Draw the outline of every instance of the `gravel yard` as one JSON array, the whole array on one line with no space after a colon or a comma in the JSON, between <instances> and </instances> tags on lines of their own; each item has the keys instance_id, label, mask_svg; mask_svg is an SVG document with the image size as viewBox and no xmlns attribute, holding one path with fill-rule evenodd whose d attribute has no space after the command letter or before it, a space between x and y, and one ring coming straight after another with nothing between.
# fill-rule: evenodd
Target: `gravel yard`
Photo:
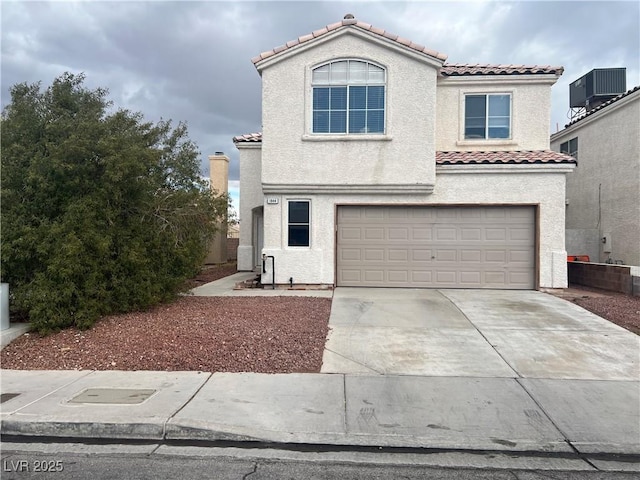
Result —
<instances>
[{"instance_id":1,"label":"gravel yard","mask_svg":"<svg viewBox=\"0 0 640 480\"><path fill-rule=\"evenodd\" d=\"M45 337L33 333L24 335L2 350L0 360L3 369L42 369L143 370L282 373L320 371L325 340L327 336L331 299L302 297L197 297L185 296L171 304L159 306L148 311L105 317L89 330L68 329Z\"/></svg>"},{"instance_id":2,"label":"gravel yard","mask_svg":"<svg viewBox=\"0 0 640 480\"><path fill-rule=\"evenodd\" d=\"M591 312L604 318L640 336L640 297L627 295L621 293L609 292L586 287L576 286L580 293L570 300L580 306Z\"/></svg>"},{"instance_id":3,"label":"gravel yard","mask_svg":"<svg viewBox=\"0 0 640 480\"><path fill-rule=\"evenodd\" d=\"M1 367L7 369L52 369L141 370L283 373L320 371L332 299L307 297L204 297L184 296L173 303L156 307L148 311L105 317L89 330L68 329L42 338L34 333L23 335L0 352ZM556 294L635 333L640 335L640 298L577 286ZM235 263L207 267L196 277L188 282L193 287L236 273Z\"/></svg>"}]
</instances>

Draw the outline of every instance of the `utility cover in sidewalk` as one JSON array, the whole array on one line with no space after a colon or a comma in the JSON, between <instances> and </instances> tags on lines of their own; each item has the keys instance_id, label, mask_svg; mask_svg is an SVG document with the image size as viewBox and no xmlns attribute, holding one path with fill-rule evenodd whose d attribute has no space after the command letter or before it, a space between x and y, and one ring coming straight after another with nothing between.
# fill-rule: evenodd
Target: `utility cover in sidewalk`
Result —
<instances>
[{"instance_id":1,"label":"utility cover in sidewalk","mask_svg":"<svg viewBox=\"0 0 640 480\"><path fill-rule=\"evenodd\" d=\"M3 403L12 399L20 395L20 393L3 393L1 394L0 395L0 403Z\"/></svg>"},{"instance_id":2,"label":"utility cover in sidewalk","mask_svg":"<svg viewBox=\"0 0 640 480\"><path fill-rule=\"evenodd\" d=\"M153 389L130 389L108 388L90 388L71 399L68 403L103 404L138 404L143 402L153 395L157 391Z\"/></svg>"}]
</instances>

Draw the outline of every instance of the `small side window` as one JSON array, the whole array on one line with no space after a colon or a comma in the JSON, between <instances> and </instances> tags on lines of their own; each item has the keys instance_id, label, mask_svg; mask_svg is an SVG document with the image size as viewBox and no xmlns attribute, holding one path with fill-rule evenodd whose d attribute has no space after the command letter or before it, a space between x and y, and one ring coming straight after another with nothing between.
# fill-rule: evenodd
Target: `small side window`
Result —
<instances>
[{"instance_id":1,"label":"small side window","mask_svg":"<svg viewBox=\"0 0 640 480\"><path fill-rule=\"evenodd\" d=\"M566 142L563 142L560 146L560 152L567 154L577 159L578 157L578 137L575 137Z\"/></svg>"},{"instance_id":2,"label":"small side window","mask_svg":"<svg viewBox=\"0 0 640 480\"><path fill-rule=\"evenodd\" d=\"M288 246L303 246L308 247L310 238L310 201L288 201Z\"/></svg>"}]
</instances>

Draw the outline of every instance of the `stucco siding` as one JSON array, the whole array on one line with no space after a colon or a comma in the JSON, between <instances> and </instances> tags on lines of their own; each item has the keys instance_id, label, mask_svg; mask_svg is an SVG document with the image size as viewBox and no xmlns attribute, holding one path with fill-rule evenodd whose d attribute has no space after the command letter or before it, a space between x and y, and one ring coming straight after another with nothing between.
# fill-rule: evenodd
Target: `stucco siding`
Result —
<instances>
[{"instance_id":1,"label":"stucco siding","mask_svg":"<svg viewBox=\"0 0 640 480\"><path fill-rule=\"evenodd\" d=\"M597 232L598 240L607 235L611 242L610 255L601 241L592 261L603 262L609 258L622 261L629 265L640 265L640 92L636 92L627 99L619 100L620 104L615 103L552 136L551 148L559 152L561 143L578 136L578 166L567 179L566 229L575 232ZM576 241L567 244L567 251L578 254L583 252L574 251L586 244L593 245L593 238L579 239L573 234L567 237Z\"/></svg>"},{"instance_id":2,"label":"stucco siding","mask_svg":"<svg viewBox=\"0 0 640 480\"><path fill-rule=\"evenodd\" d=\"M539 287L562 288L567 286L564 226L564 203L565 173L515 173L511 174L491 173L443 173L438 174L436 190L432 195L355 195L351 194L333 195L277 195L279 203L274 205L265 205L265 253L276 257L275 283L288 283L291 277L295 283L335 284L335 218L336 204L377 204L452 205L493 204L538 205L538 218ZM311 228L310 247L287 247L287 203L288 199L307 199L311 201ZM262 277L265 282L270 282L271 272Z\"/></svg>"},{"instance_id":3,"label":"stucco siding","mask_svg":"<svg viewBox=\"0 0 640 480\"><path fill-rule=\"evenodd\" d=\"M346 33L265 68L262 72L263 96L263 147L262 180L265 185L300 184L322 185L433 184L435 180L435 141L436 69L430 65L350 33ZM387 77L386 100L386 130L384 134L342 135L312 134L312 98L311 75L312 68L324 62L345 58L357 58L374 62L386 68Z\"/></svg>"},{"instance_id":4,"label":"stucco siding","mask_svg":"<svg viewBox=\"0 0 640 480\"><path fill-rule=\"evenodd\" d=\"M549 148L549 122L543 119L550 119L550 94L551 82L556 80L543 79L539 83L508 80L503 76L485 77L478 79L474 77L460 78L442 78L438 79L437 99L436 150L443 151L473 150L480 151L527 150L543 150ZM464 140L464 96L471 93L509 93L512 99L511 140Z\"/></svg>"},{"instance_id":5,"label":"stucco siding","mask_svg":"<svg viewBox=\"0 0 640 480\"><path fill-rule=\"evenodd\" d=\"M252 225L253 209L262 206L264 201L260 176L261 168L261 150L259 146L239 146L240 168L240 177L242 181L240 192L239 205L240 230L237 254L237 264L238 270L253 270L254 266L253 243L254 242Z\"/></svg>"}]
</instances>

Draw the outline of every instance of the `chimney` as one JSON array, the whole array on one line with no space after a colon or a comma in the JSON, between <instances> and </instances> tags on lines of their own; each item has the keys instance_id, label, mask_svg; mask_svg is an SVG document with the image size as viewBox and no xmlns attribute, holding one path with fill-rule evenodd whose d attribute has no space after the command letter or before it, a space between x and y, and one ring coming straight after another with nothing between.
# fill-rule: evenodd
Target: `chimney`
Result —
<instances>
[{"instance_id":1,"label":"chimney","mask_svg":"<svg viewBox=\"0 0 640 480\"><path fill-rule=\"evenodd\" d=\"M210 185L217 195L228 193L228 180L229 158L222 152L216 152L208 157L210 165ZM215 235L212 241L207 258L205 260L205 264L218 264L227 262L227 226L226 221L218 226L218 231Z\"/></svg>"},{"instance_id":2,"label":"chimney","mask_svg":"<svg viewBox=\"0 0 640 480\"><path fill-rule=\"evenodd\" d=\"M208 157L210 165L210 182L211 188L215 190L219 194L224 193L228 193L228 176L229 158L222 152L215 152L215 154Z\"/></svg>"}]
</instances>

